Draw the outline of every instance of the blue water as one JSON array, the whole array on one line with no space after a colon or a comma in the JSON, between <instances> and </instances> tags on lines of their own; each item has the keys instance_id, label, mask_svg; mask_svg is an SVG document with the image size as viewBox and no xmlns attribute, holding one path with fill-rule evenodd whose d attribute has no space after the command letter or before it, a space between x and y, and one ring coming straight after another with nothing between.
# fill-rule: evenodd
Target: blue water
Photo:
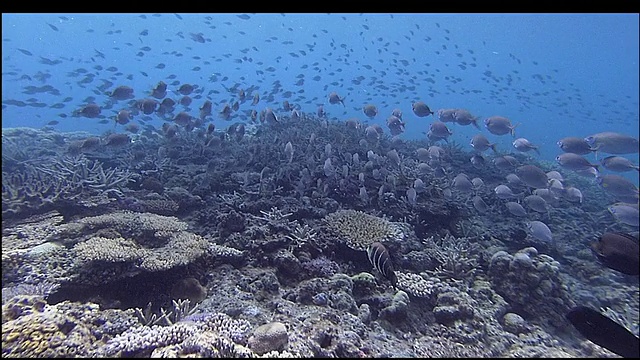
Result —
<instances>
[{"instance_id":1,"label":"blue water","mask_svg":"<svg viewBox=\"0 0 640 360\"><path fill-rule=\"evenodd\" d=\"M134 87L136 99L144 98L159 81L197 84L204 90L201 99L194 99L190 113L195 116L205 97L214 103L214 113L237 95L224 90L238 84L240 88L257 87L261 97L258 110L268 107L281 110L284 99L299 106L303 112L315 113L322 104L330 119L343 120L353 117L380 124L388 132L385 121L395 107L402 109L406 125L405 139L423 138L434 117L418 118L411 111L412 102L423 99L433 111L442 108L466 108L483 119L496 114L520 124L515 133L540 146L540 159L551 161L561 152L555 141L567 136L584 136L608 130L639 137L639 14L260 14L72 14L2 14L2 127L42 127L57 119L56 131L88 131L99 135L114 128L114 121L100 125L99 120L70 116L90 95L101 105L108 96L96 89L107 80L113 83L107 92L122 84ZM471 126L449 125L454 134L450 139L470 150L469 139L479 131ZM503 151L512 151L512 137L491 135L482 125L482 132ZM50 85L60 93L23 94L25 87ZM368 103L377 105L379 112L375 120L368 120L361 108ZM328 104L328 95L332 90L345 97L345 106ZM216 128L224 128L230 123L215 117ZM205 43L194 41L190 34L202 33ZM102 111L110 120L120 108ZM24 101L28 106L8 105L7 100ZM49 108L69 97L63 108ZM241 110L251 108L249 95ZM625 173L637 183L638 173ZM159 128L163 122L157 118L151 124ZM42 57L58 64L42 64ZM79 68L87 71L71 77ZM80 82L92 73L92 81ZM637 164L638 155L628 156ZM304 85L295 85L303 77ZM169 92L178 87L169 85Z\"/></svg>"}]
</instances>

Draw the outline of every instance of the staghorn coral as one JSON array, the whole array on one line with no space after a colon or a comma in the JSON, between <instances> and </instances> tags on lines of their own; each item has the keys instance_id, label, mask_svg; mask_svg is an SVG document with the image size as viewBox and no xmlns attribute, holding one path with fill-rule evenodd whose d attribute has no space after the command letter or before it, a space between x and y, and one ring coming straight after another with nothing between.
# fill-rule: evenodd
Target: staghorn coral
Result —
<instances>
[{"instance_id":1,"label":"staghorn coral","mask_svg":"<svg viewBox=\"0 0 640 360\"><path fill-rule=\"evenodd\" d=\"M167 326L141 326L133 327L110 340L95 353L99 357L136 357L152 355L154 357L174 357L178 355L197 354L203 357L222 357L226 356L255 357L255 354L243 345L247 342L251 327L247 320L235 320L223 313L205 314L197 320L188 320Z\"/></svg>"},{"instance_id":2,"label":"staghorn coral","mask_svg":"<svg viewBox=\"0 0 640 360\"><path fill-rule=\"evenodd\" d=\"M325 220L329 227L340 235L349 247L355 250L359 250L366 251L369 245L376 241L380 242L386 240L404 237L403 233L397 225L382 218L370 215L360 211L352 210L339 210L326 216Z\"/></svg>"},{"instance_id":3,"label":"staghorn coral","mask_svg":"<svg viewBox=\"0 0 640 360\"><path fill-rule=\"evenodd\" d=\"M426 252L439 263L433 273L437 277L445 279L463 280L469 282L473 279L475 272L478 267L478 262L474 254L478 248L477 244L472 243L466 238L457 238L448 234L436 240L432 237L425 240L427 247Z\"/></svg>"},{"instance_id":4,"label":"staghorn coral","mask_svg":"<svg viewBox=\"0 0 640 360\"><path fill-rule=\"evenodd\" d=\"M3 170L2 183L3 215L18 214L27 211L36 211L59 202L72 200L86 208L108 202L109 195L113 193L122 198L122 189L131 179L133 174L128 171L115 168L107 169L97 160L89 160L83 155L69 157L68 156L56 157L42 161L40 165L25 164L14 169L7 173Z\"/></svg>"}]
</instances>

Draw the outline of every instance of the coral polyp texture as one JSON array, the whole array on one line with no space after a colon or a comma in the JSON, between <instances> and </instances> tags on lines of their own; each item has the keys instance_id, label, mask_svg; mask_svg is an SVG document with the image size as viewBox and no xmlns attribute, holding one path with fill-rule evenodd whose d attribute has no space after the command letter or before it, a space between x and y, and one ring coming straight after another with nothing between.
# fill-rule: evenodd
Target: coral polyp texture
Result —
<instances>
[{"instance_id":1,"label":"coral polyp texture","mask_svg":"<svg viewBox=\"0 0 640 360\"><path fill-rule=\"evenodd\" d=\"M324 219L328 226L338 234L341 240L345 242L352 249L357 250L366 251L369 245L375 242L381 242L386 240L399 239L403 238L403 232L397 225L387 220L356 210L339 210L335 212L327 215Z\"/></svg>"}]
</instances>

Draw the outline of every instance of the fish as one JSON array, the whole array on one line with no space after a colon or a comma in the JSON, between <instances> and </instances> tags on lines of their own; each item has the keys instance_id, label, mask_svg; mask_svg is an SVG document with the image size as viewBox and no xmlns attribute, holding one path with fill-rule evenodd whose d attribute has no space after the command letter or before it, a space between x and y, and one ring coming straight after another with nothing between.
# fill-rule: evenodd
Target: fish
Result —
<instances>
[{"instance_id":1,"label":"fish","mask_svg":"<svg viewBox=\"0 0 640 360\"><path fill-rule=\"evenodd\" d=\"M540 156L539 147L531 143L528 139L524 138L518 138L514 140L512 144L515 149L521 152L526 152L532 150L534 150Z\"/></svg>"},{"instance_id":2,"label":"fish","mask_svg":"<svg viewBox=\"0 0 640 360\"><path fill-rule=\"evenodd\" d=\"M194 88L194 86L190 84L184 84L179 87L178 92L183 95L189 95L193 92Z\"/></svg>"},{"instance_id":3,"label":"fish","mask_svg":"<svg viewBox=\"0 0 640 360\"><path fill-rule=\"evenodd\" d=\"M480 127L477 122L480 118L480 117L473 116L468 110L462 109L456 109L454 113L454 121L460 125L467 125L471 124L480 130Z\"/></svg>"},{"instance_id":4,"label":"fish","mask_svg":"<svg viewBox=\"0 0 640 360\"><path fill-rule=\"evenodd\" d=\"M481 197L477 195L473 197L472 202L474 207L479 213L484 214L489 210L489 206L486 203Z\"/></svg>"},{"instance_id":5,"label":"fish","mask_svg":"<svg viewBox=\"0 0 640 360\"><path fill-rule=\"evenodd\" d=\"M523 217L528 215L525 209L519 203L515 202L506 202L505 205L510 213L515 216Z\"/></svg>"},{"instance_id":6,"label":"fish","mask_svg":"<svg viewBox=\"0 0 640 360\"><path fill-rule=\"evenodd\" d=\"M613 154L631 154L639 152L640 145L638 139L627 135L613 132L602 132L585 137L584 141L590 146L591 150Z\"/></svg>"},{"instance_id":7,"label":"fish","mask_svg":"<svg viewBox=\"0 0 640 360\"><path fill-rule=\"evenodd\" d=\"M123 125L127 124L131 119L132 117L131 112L125 109L121 110L120 110L116 116L115 121L117 123Z\"/></svg>"},{"instance_id":8,"label":"fish","mask_svg":"<svg viewBox=\"0 0 640 360\"><path fill-rule=\"evenodd\" d=\"M104 142L105 145L108 146L118 147L126 145L131 143L131 139L127 134L119 133L115 133L107 136Z\"/></svg>"},{"instance_id":9,"label":"fish","mask_svg":"<svg viewBox=\"0 0 640 360\"><path fill-rule=\"evenodd\" d=\"M402 120L402 116L403 114L401 110L397 108L394 108L391 115L395 116Z\"/></svg>"},{"instance_id":10,"label":"fish","mask_svg":"<svg viewBox=\"0 0 640 360\"><path fill-rule=\"evenodd\" d=\"M459 109L440 109L437 111L438 119L439 121L446 122L456 122L456 111Z\"/></svg>"},{"instance_id":11,"label":"fish","mask_svg":"<svg viewBox=\"0 0 640 360\"><path fill-rule=\"evenodd\" d=\"M582 171L593 167L597 172L599 169L599 165L591 164L587 159L580 155L573 153L562 153L564 154L557 155L555 159L560 166L567 169L577 171Z\"/></svg>"},{"instance_id":12,"label":"fish","mask_svg":"<svg viewBox=\"0 0 640 360\"><path fill-rule=\"evenodd\" d=\"M222 109L219 113L219 116L225 120L230 120L232 110L229 104L227 103L226 102Z\"/></svg>"},{"instance_id":13,"label":"fish","mask_svg":"<svg viewBox=\"0 0 640 360\"><path fill-rule=\"evenodd\" d=\"M553 242L553 236L551 231L548 226L544 223L536 220L537 221L531 221L526 223L527 228L530 232L533 237L540 240L547 242Z\"/></svg>"},{"instance_id":14,"label":"fish","mask_svg":"<svg viewBox=\"0 0 640 360\"><path fill-rule=\"evenodd\" d=\"M548 187L548 179L545 172L537 166L533 165L525 165L518 167L515 171L516 175L528 186L538 189Z\"/></svg>"},{"instance_id":15,"label":"fish","mask_svg":"<svg viewBox=\"0 0 640 360\"><path fill-rule=\"evenodd\" d=\"M475 150L479 152L482 152L490 148L494 151L495 154L496 150L496 144L494 143L490 143L488 139L482 134L478 134L474 136L473 136L470 142L470 144L474 149Z\"/></svg>"},{"instance_id":16,"label":"fish","mask_svg":"<svg viewBox=\"0 0 640 360\"><path fill-rule=\"evenodd\" d=\"M173 119L174 122L178 125L184 126L190 123L192 118L188 113L184 112L179 112L181 113L176 114L174 118Z\"/></svg>"},{"instance_id":17,"label":"fish","mask_svg":"<svg viewBox=\"0 0 640 360\"><path fill-rule=\"evenodd\" d=\"M608 232L597 238L599 239L591 244L591 249L598 259L607 267L622 273L629 275L639 275L640 269L640 247L638 243L638 239L627 233L619 232Z\"/></svg>"},{"instance_id":18,"label":"fish","mask_svg":"<svg viewBox=\"0 0 640 360\"><path fill-rule=\"evenodd\" d=\"M143 111L144 114L149 115L156 111L157 105L158 107L158 103L155 99L146 99L138 100L137 105L139 109Z\"/></svg>"},{"instance_id":19,"label":"fish","mask_svg":"<svg viewBox=\"0 0 640 360\"><path fill-rule=\"evenodd\" d=\"M510 134L515 138L515 128L521 124L519 123L513 126L508 118L500 116L493 116L485 119L484 124L488 131L495 135L499 135Z\"/></svg>"},{"instance_id":20,"label":"fish","mask_svg":"<svg viewBox=\"0 0 640 360\"><path fill-rule=\"evenodd\" d=\"M404 132L405 128L405 123L403 122L398 118L392 115L387 118L387 125L390 130L390 131L393 136L398 135Z\"/></svg>"},{"instance_id":21,"label":"fish","mask_svg":"<svg viewBox=\"0 0 640 360\"><path fill-rule=\"evenodd\" d=\"M464 192L472 192L473 190L473 185L469 178L466 174L462 173L461 173L454 177L454 178L451 183L451 187L459 191Z\"/></svg>"},{"instance_id":22,"label":"fish","mask_svg":"<svg viewBox=\"0 0 640 360\"><path fill-rule=\"evenodd\" d=\"M363 111L365 115L371 119L372 119L377 115L378 111L376 106L372 104L368 104L363 107Z\"/></svg>"},{"instance_id":23,"label":"fish","mask_svg":"<svg viewBox=\"0 0 640 360\"><path fill-rule=\"evenodd\" d=\"M607 207L607 209L616 219L618 221L624 224L636 227L640 227L640 213L637 207L621 204L615 204Z\"/></svg>"},{"instance_id":24,"label":"fish","mask_svg":"<svg viewBox=\"0 0 640 360\"><path fill-rule=\"evenodd\" d=\"M640 172L640 166L634 164L628 159L623 157L617 156L611 156L601 159L601 165L607 169L612 171L621 172L629 171L634 169Z\"/></svg>"},{"instance_id":25,"label":"fish","mask_svg":"<svg viewBox=\"0 0 640 360\"><path fill-rule=\"evenodd\" d=\"M512 156L508 155L503 155L505 156L499 156L494 158L493 161L494 165L498 168L502 170L511 170L515 167L518 166L518 160L516 159Z\"/></svg>"},{"instance_id":26,"label":"fish","mask_svg":"<svg viewBox=\"0 0 640 360\"><path fill-rule=\"evenodd\" d=\"M412 104L412 109L415 115L419 117L424 117L435 114L434 113L434 112L430 110L430 109L424 102L420 101L419 101Z\"/></svg>"},{"instance_id":27,"label":"fish","mask_svg":"<svg viewBox=\"0 0 640 360\"><path fill-rule=\"evenodd\" d=\"M485 159L482 155L478 154L474 154L470 159L470 161L475 168L480 169L484 168L485 166L486 161Z\"/></svg>"},{"instance_id":28,"label":"fish","mask_svg":"<svg viewBox=\"0 0 640 360\"><path fill-rule=\"evenodd\" d=\"M528 195L530 196L526 196L523 200L526 205L533 210L537 212L543 213L547 213L548 211L547 207L547 203L545 199L537 195Z\"/></svg>"},{"instance_id":29,"label":"fish","mask_svg":"<svg viewBox=\"0 0 640 360\"><path fill-rule=\"evenodd\" d=\"M186 95L182 97L181 97L179 101L181 105L186 106L184 107L189 107L189 106L192 102L192 98Z\"/></svg>"},{"instance_id":30,"label":"fish","mask_svg":"<svg viewBox=\"0 0 640 360\"><path fill-rule=\"evenodd\" d=\"M199 110L201 111L199 113L200 119L204 119L206 117L211 115L212 113L212 103L210 100L206 100L205 102Z\"/></svg>"},{"instance_id":31,"label":"fish","mask_svg":"<svg viewBox=\"0 0 640 360\"><path fill-rule=\"evenodd\" d=\"M521 194L514 194L512 190L507 186L502 184L500 184L494 188L494 192L498 198L503 199L507 199L515 197L517 197Z\"/></svg>"},{"instance_id":32,"label":"fish","mask_svg":"<svg viewBox=\"0 0 640 360\"><path fill-rule=\"evenodd\" d=\"M585 155L595 151L591 149L590 145L586 142L584 138L574 137L565 137L557 142L557 145L565 152L569 153L573 153L581 155Z\"/></svg>"},{"instance_id":33,"label":"fish","mask_svg":"<svg viewBox=\"0 0 640 360\"><path fill-rule=\"evenodd\" d=\"M446 124L440 121L436 120L430 125L430 129L427 135L428 138L435 141L442 139L446 141L449 136L453 134L450 129L446 125Z\"/></svg>"},{"instance_id":34,"label":"fish","mask_svg":"<svg viewBox=\"0 0 640 360\"><path fill-rule=\"evenodd\" d=\"M134 93L134 89L128 86L124 85L115 88L109 95L110 97L115 99L116 100L125 100L134 98L133 91Z\"/></svg>"},{"instance_id":35,"label":"fish","mask_svg":"<svg viewBox=\"0 0 640 360\"><path fill-rule=\"evenodd\" d=\"M635 201L628 201L634 203L638 201L639 193L638 187L633 183L627 179L619 175L611 174L607 174L605 175L600 175L596 177L596 181L604 190L613 195L617 197L621 197L627 199L635 199Z\"/></svg>"},{"instance_id":36,"label":"fish","mask_svg":"<svg viewBox=\"0 0 640 360\"><path fill-rule=\"evenodd\" d=\"M98 105L94 103L85 106L79 110L74 113L75 115L82 116L89 118L94 118L98 117L101 113L101 107Z\"/></svg>"},{"instance_id":37,"label":"fish","mask_svg":"<svg viewBox=\"0 0 640 360\"><path fill-rule=\"evenodd\" d=\"M258 104L260 100L260 98L259 93L255 93L253 97L252 104L250 105L254 106Z\"/></svg>"},{"instance_id":38,"label":"fish","mask_svg":"<svg viewBox=\"0 0 640 360\"><path fill-rule=\"evenodd\" d=\"M164 114L173 112L175 109L175 105L176 103L173 99L169 98L164 98L160 104L159 105L157 111L158 114L162 115Z\"/></svg>"},{"instance_id":39,"label":"fish","mask_svg":"<svg viewBox=\"0 0 640 360\"><path fill-rule=\"evenodd\" d=\"M334 104L341 103L344 107L344 97L340 98L339 95L335 92L331 92L329 95L329 102L330 104Z\"/></svg>"},{"instance_id":40,"label":"fish","mask_svg":"<svg viewBox=\"0 0 640 360\"><path fill-rule=\"evenodd\" d=\"M289 140L285 146L284 153L287 159L288 159L288 163L290 163L292 162L293 154L293 147L291 142Z\"/></svg>"},{"instance_id":41,"label":"fish","mask_svg":"<svg viewBox=\"0 0 640 360\"><path fill-rule=\"evenodd\" d=\"M271 108L266 108L264 111L264 118L267 123L275 123L279 122L279 119L278 118Z\"/></svg>"},{"instance_id":42,"label":"fish","mask_svg":"<svg viewBox=\"0 0 640 360\"><path fill-rule=\"evenodd\" d=\"M640 343L639 338L623 326L606 316L595 310L584 306L576 306L569 311L565 316L568 321L586 338L592 342L616 354L626 358L638 358L640 355Z\"/></svg>"},{"instance_id":43,"label":"fish","mask_svg":"<svg viewBox=\"0 0 640 360\"><path fill-rule=\"evenodd\" d=\"M583 196L581 191L577 188L569 186L565 188L564 197L567 201L581 203L583 202Z\"/></svg>"},{"instance_id":44,"label":"fish","mask_svg":"<svg viewBox=\"0 0 640 360\"><path fill-rule=\"evenodd\" d=\"M166 95L167 84L162 81L159 81L159 82L156 86L152 91L151 96L157 99L163 99Z\"/></svg>"},{"instance_id":45,"label":"fish","mask_svg":"<svg viewBox=\"0 0 640 360\"><path fill-rule=\"evenodd\" d=\"M395 273L393 269L389 253L383 244L379 242L373 242L367 249L367 255L369 260L375 269L387 278L391 283L394 289L397 283L397 278Z\"/></svg>"},{"instance_id":46,"label":"fish","mask_svg":"<svg viewBox=\"0 0 640 360\"><path fill-rule=\"evenodd\" d=\"M323 105L319 105L316 113L319 118L323 118L327 116L327 114L324 110Z\"/></svg>"}]
</instances>

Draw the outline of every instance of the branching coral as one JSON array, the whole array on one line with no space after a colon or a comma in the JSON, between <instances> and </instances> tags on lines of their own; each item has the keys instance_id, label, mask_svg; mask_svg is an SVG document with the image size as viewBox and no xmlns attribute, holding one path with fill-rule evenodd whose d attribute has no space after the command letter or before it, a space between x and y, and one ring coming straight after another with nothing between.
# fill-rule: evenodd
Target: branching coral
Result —
<instances>
[{"instance_id":1,"label":"branching coral","mask_svg":"<svg viewBox=\"0 0 640 360\"><path fill-rule=\"evenodd\" d=\"M101 162L88 160L84 155L79 156L54 158L45 163L38 165L25 164L14 169L9 173L3 172L2 183L3 215L36 210L59 201L77 200L86 206L92 204L87 200L99 196L104 197L113 192L122 195L121 190L132 178L132 174L128 171L115 168L109 169L104 169Z\"/></svg>"},{"instance_id":2,"label":"branching coral","mask_svg":"<svg viewBox=\"0 0 640 360\"><path fill-rule=\"evenodd\" d=\"M472 280L478 265L477 258L472 254L477 250L477 245L470 243L468 238L457 238L449 234L436 240L432 237L425 240L428 245L426 250L439 264L433 272L436 277L447 279L464 280L468 281Z\"/></svg>"},{"instance_id":3,"label":"branching coral","mask_svg":"<svg viewBox=\"0 0 640 360\"><path fill-rule=\"evenodd\" d=\"M376 242L398 238L402 238L404 234L397 225L382 218L370 215L360 211L352 210L339 210L326 216L325 220L329 227L340 235L349 247L355 250L359 250L366 251L369 245Z\"/></svg>"}]
</instances>

